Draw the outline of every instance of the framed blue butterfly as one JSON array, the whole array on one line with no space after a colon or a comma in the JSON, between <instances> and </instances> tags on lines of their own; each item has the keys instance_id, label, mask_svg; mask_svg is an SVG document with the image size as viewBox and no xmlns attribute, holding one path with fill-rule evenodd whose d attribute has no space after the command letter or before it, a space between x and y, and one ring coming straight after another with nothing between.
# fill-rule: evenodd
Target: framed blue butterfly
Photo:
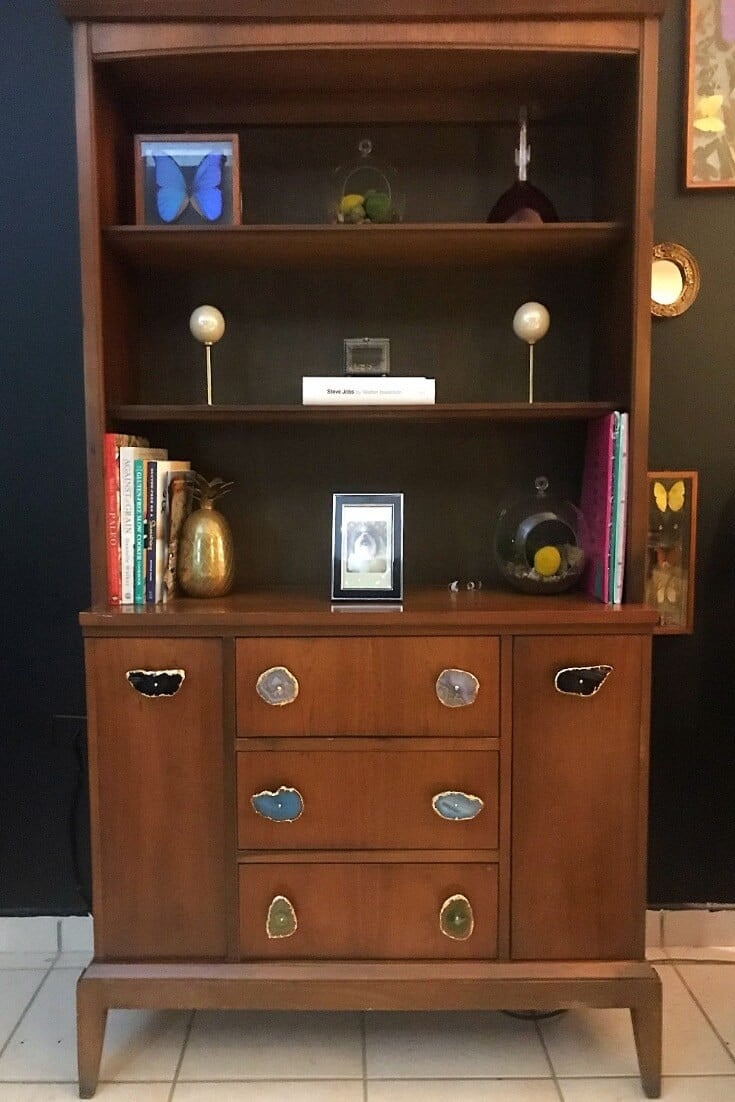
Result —
<instances>
[{"instance_id":1,"label":"framed blue butterfly","mask_svg":"<svg viewBox=\"0 0 735 1102\"><path fill-rule=\"evenodd\" d=\"M176 222L190 204L199 216L207 222L215 222L221 217L223 209L222 180L222 171L225 158L221 153L210 153L205 156L195 170L193 177L185 173L171 155L154 156L157 212L163 222L170 223Z\"/></svg>"}]
</instances>

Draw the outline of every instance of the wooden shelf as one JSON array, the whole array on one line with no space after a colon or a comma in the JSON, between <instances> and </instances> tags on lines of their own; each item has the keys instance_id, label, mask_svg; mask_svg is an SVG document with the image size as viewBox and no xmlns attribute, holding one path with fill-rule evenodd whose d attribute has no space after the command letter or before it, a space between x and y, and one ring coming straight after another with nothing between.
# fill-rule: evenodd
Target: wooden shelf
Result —
<instances>
[{"instance_id":1,"label":"wooden shelf","mask_svg":"<svg viewBox=\"0 0 735 1102\"><path fill-rule=\"evenodd\" d=\"M222 631L228 627L244 633L287 634L297 629L308 634L336 634L377 629L381 634L404 633L410 628L420 633L440 624L447 634L505 629L536 632L552 626L555 631L592 629L603 633L640 632L641 627L655 623L656 612L642 605L606 606L579 590L556 596L530 596L505 589L464 590L454 594L439 586L409 589L402 602L331 602L328 596L289 588L250 591L205 601L182 597L165 604L134 606L96 607L79 616L84 629L110 629L115 634L185 627Z\"/></svg>"},{"instance_id":2,"label":"wooden shelf","mask_svg":"<svg viewBox=\"0 0 735 1102\"><path fill-rule=\"evenodd\" d=\"M136 267L146 269L249 266L306 268L326 266L356 266L367 263L389 267L421 266L426 267L476 266L513 261L543 260L556 263L575 262L605 255L625 238L624 222L524 225L460 223L341 226L337 225L250 225L221 228L113 226L106 229L103 236L114 252Z\"/></svg>"},{"instance_id":3,"label":"wooden shelf","mask_svg":"<svg viewBox=\"0 0 735 1102\"><path fill-rule=\"evenodd\" d=\"M587 420L602 416L618 408L617 404L604 402L567 403L441 404L423 406L347 405L308 406L296 405L119 405L108 408L109 417L115 422L200 423L228 423L355 422L392 420L415 423L460 422L470 421L531 422L554 420Z\"/></svg>"}]
</instances>

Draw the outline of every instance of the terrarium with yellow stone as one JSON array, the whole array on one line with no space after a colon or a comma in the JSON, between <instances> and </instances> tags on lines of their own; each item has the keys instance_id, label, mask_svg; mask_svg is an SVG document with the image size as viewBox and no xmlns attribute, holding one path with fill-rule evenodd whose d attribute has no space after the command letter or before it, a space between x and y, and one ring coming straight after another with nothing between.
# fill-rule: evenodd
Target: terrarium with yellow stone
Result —
<instances>
[{"instance_id":1,"label":"terrarium with yellow stone","mask_svg":"<svg viewBox=\"0 0 735 1102\"><path fill-rule=\"evenodd\" d=\"M495 554L502 576L516 589L529 594L554 594L571 589L580 580L586 561L586 528L581 511L573 504L549 493L549 481L541 475L535 481L535 494L517 499L501 509L495 529Z\"/></svg>"},{"instance_id":2,"label":"terrarium with yellow stone","mask_svg":"<svg viewBox=\"0 0 735 1102\"><path fill-rule=\"evenodd\" d=\"M373 142L366 138L359 142L357 159L338 168L333 176L329 207L329 215L332 222L348 225L385 224L400 222L403 218L405 199L399 188L397 172L391 167L380 163L373 157Z\"/></svg>"}]
</instances>

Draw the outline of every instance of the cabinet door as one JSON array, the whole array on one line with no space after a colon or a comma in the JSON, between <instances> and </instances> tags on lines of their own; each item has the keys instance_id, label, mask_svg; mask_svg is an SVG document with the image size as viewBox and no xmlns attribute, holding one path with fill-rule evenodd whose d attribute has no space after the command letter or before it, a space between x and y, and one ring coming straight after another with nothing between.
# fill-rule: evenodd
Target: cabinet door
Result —
<instances>
[{"instance_id":1,"label":"cabinet door","mask_svg":"<svg viewBox=\"0 0 735 1102\"><path fill-rule=\"evenodd\" d=\"M88 639L86 655L90 725L90 786L93 832L95 938L97 956L108 959L215 957L225 956L222 678L220 641L168 639ZM184 677L175 693L178 675L140 680L137 690L128 678L128 671L183 671Z\"/></svg>"},{"instance_id":2,"label":"cabinet door","mask_svg":"<svg viewBox=\"0 0 735 1102\"><path fill-rule=\"evenodd\" d=\"M514 644L513 705L512 866L512 958L517 959L606 959L638 957L642 952L642 864L639 852L644 843L639 831L641 769L640 765L643 665L649 654L650 640L633 637L542 637L517 639ZM597 691L591 683L580 685L578 696L574 675L567 674L555 683L561 669L608 666L612 669Z\"/></svg>"}]
</instances>

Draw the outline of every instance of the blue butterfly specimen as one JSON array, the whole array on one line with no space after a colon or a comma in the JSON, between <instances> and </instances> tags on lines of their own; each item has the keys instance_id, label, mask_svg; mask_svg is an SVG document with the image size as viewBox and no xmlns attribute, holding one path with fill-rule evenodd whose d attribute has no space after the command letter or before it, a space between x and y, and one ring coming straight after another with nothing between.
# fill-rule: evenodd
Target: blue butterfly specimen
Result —
<instances>
[{"instance_id":1,"label":"blue butterfly specimen","mask_svg":"<svg viewBox=\"0 0 735 1102\"><path fill-rule=\"evenodd\" d=\"M221 187L224 156L219 153L212 153L205 156L196 169L192 180L186 177L181 168L170 155L154 156L157 189L156 201L158 214L165 223L176 222L190 203L200 217L206 221L213 222L220 218L223 208L223 197Z\"/></svg>"}]
</instances>

